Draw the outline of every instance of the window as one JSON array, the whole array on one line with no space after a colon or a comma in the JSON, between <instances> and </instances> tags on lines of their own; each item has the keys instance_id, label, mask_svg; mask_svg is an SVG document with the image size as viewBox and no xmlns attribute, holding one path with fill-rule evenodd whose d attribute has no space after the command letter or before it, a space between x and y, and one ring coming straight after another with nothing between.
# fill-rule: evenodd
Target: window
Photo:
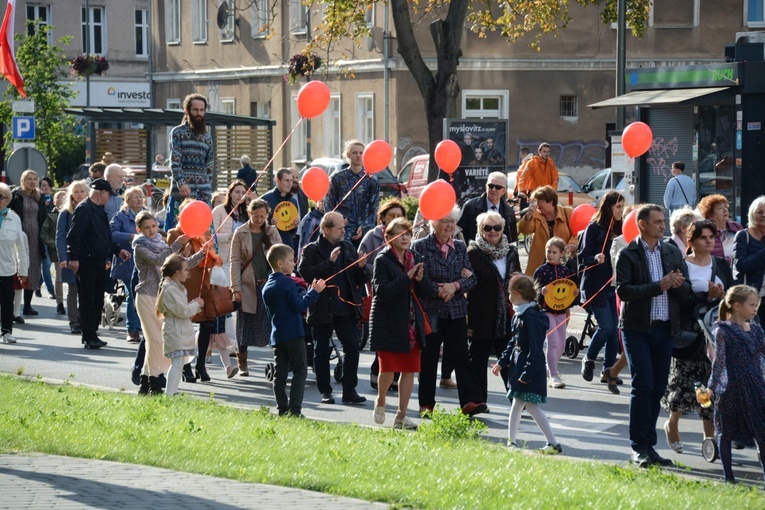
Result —
<instances>
[{"instance_id":1,"label":"window","mask_svg":"<svg viewBox=\"0 0 765 510\"><path fill-rule=\"evenodd\" d=\"M744 3L744 18L748 27L765 27L765 0L746 0Z\"/></svg>"},{"instance_id":2,"label":"window","mask_svg":"<svg viewBox=\"0 0 765 510\"><path fill-rule=\"evenodd\" d=\"M220 106L219 111L220 113L229 114L233 115L236 114L236 102L235 98L220 98Z\"/></svg>"},{"instance_id":3,"label":"window","mask_svg":"<svg viewBox=\"0 0 765 510\"><path fill-rule=\"evenodd\" d=\"M567 119L573 119L578 118L578 100L577 96L560 96L560 117Z\"/></svg>"},{"instance_id":4,"label":"window","mask_svg":"<svg viewBox=\"0 0 765 510\"><path fill-rule=\"evenodd\" d=\"M255 102L251 103L251 115L258 118L270 118L270 101L263 101L261 102Z\"/></svg>"},{"instance_id":5,"label":"window","mask_svg":"<svg viewBox=\"0 0 765 510\"><path fill-rule=\"evenodd\" d=\"M663 1L659 0L651 3L649 15L649 26L660 28L691 28L699 25L699 0L679 0Z\"/></svg>"},{"instance_id":6,"label":"window","mask_svg":"<svg viewBox=\"0 0 765 510\"><path fill-rule=\"evenodd\" d=\"M148 10L144 9L135 9L135 49L137 57L148 57L148 42L149 38L148 25Z\"/></svg>"},{"instance_id":7,"label":"window","mask_svg":"<svg viewBox=\"0 0 765 510\"><path fill-rule=\"evenodd\" d=\"M292 136L291 143L291 148L292 160L306 160L306 147L307 141L306 130L307 120L302 120L295 130ZM291 116L291 121L293 126L297 125L300 115L297 106L296 94L292 95Z\"/></svg>"},{"instance_id":8,"label":"window","mask_svg":"<svg viewBox=\"0 0 765 510\"><path fill-rule=\"evenodd\" d=\"M165 36L167 44L178 44L181 40L181 13L180 0L165 0L165 14L166 32Z\"/></svg>"},{"instance_id":9,"label":"window","mask_svg":"<svg viewBox=\"0 0 765 510\"><path fill-rule=\"evenodd\" d=\"M254 0L254 1L251 7L251 34L252 38L264 38L268 36L269 30L269 0Z\"/></svg>"},{"instance_id":10,"label":"window","mask_svg":"<svg viewBox=\"0 0 765 510\"><path fill-rule=\"evenodd\" d=\"M364 94L357 94L356 99L356 111L355 115L356 125L356 138L366 144L374 140L374 95L369 92Z\"/></svg>"},{"instance_id":11,"label":"window","mask_svg":"<svg viewBox=\"0 0 765 510\"><path fill-rule=\"evenodd\" d=\"M219 29L219 33L220 41L225 42L229 42L234 41L235 35L235 5L234 0L222 0L224 1L219 3L228 3L229 15L227 19L226 24L223 29Z\"/></svg>"},{"instance_id":12,"label":"window","mask_svg":"<svg viewBox=\"0 0 765 510\"><path fill-rule=\"evenodd\" d=\"M323 150L324 156L342 158L342 142L341 119L341 101L339 95L331 95L330 103L323 115L323 126L322 130L323 140Z\"/></svg>"},{"instance_id":13,"label":"window","mask_svg":"<svg viewBox=\"0 0 765 510\"><path fill-rule=\"evenodd\" d=\"M167 99L166 106L167 109L178 109L178 110L182 109L182 104L181 99L175 98L171 99Z\"/></svg>"},{"instance_id":14,"label":"window","mask_svg":"<svg viewBox=\"0 0 765 510\"><path fill-rule=\"evenodd\" d=\"M45 25L49 27L51 24L51 9L50 5L35 5L27 4L27 12L26 17L27 21L34 21L35 25L27 25L27 31L28 35L33 35L35 30L35 26L40 25ZM49 31L48 36L48 40L49 44L52 43L52 35Z\"/></svg>"},{"instance_id":15,"label":"window","mask_svg":"<svg viewBox=\"0 0 765 510\"><path fill-rule=\"evenodd\" d=\"M307 27L306 10L307 12L308 7L303 5L302 0L290 0L290 32L294 34L302 34L306 33Z\"/></svg>"},{"instance_id":16,"label":"window","mask_svg":"<svg viewBox=\"0 0 765 510\"><path fill-rule=\"evenodd\" d=\"M192 41L195 43L207 43L207 0L192 0L191 4L192 12Z\"/></svg>"},{"instance_id":17,"label":"window","mask_svg":"<svg viewBox=\"0 0 765 510\"><path fill-rule=\"evenodd\" d=\"M466 90L462 92L462 117L468 119L507 119L509 116L509 92L498 90Z\"/></svg>"},{"instance_id":18,"label":"window","mask_svg":"<svg viewBox=\"0 0 765 510\"><path fill-rule=\"evenodd\" d=\"M88 19L88 10L83 7L81 11L82 33L82 52L98 55L105 55L107 50L106 43L106 35L104 7L90 7L90 19ZM90 44L88 49L88 36Z\"/></svg>"}]
</instances>

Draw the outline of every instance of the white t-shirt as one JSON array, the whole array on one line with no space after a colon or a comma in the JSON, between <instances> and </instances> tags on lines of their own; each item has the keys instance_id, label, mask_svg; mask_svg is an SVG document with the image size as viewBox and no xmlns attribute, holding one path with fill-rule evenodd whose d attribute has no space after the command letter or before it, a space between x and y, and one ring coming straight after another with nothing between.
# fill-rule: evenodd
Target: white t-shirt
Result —
<instances>
[{"instance_id":1,"label":"white t-shirt","mask_svg":"<svg viewBox=\"0 0 765 510\"><path fill-rule=\"evenodd\" d=\"M704 292L705 293L709 291L709 282L711 281L712 273L712 261L708 264L703 266L692 263L686 259L686 264L688 269L689 279L691 283L693 292L698 293ZM714 284L723 284L719 277L715 276Z\"/></svg>"}]
</instances>

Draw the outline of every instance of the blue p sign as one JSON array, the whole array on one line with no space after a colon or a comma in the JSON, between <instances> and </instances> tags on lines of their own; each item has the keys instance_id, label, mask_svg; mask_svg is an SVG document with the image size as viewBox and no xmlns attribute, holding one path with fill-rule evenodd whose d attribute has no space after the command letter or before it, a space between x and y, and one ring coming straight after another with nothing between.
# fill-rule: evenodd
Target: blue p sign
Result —
<instances>
[{"instance_id":1,"label":"blue p sign","mask_svg":"<svg viewBox=\"0 0 765 510\"><path fill-rule=\"evenodd\" d=\"M12 133L13 139L20 140L35 140L35 118L30 116L14 116L12 120Z\"/></svg>"}]
</instances>

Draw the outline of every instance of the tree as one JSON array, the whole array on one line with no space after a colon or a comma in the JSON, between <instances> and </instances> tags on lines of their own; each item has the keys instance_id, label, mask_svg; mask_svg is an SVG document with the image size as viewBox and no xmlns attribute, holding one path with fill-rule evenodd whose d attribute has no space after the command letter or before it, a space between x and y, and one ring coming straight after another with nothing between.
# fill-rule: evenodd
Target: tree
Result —
<instances>
[{"instance_id":1,"label":"tree","mask_svg":"<svg viewBox=\"0 0 765 510\"><path fill-rule=\"evenodd\" d=\"M35 106L34 116L36 120L36 146L45 157L51 170L51 174L56 175L58 182L62 180L55 166L59 154L78 144L78 136L76 132L76 122L73 116L64 114L63 110L69 106L76 92L65 81L67 77L66 57L63 50L58 45L68 45L73 37L64 36L53 44L48 43L49 26L42 24L34 24L31 30L22 35L17 34L16 39L19 43L16 50L17 64L25 81L24 87L30 99L34 100ZM0 106L0 121L10 127L13 114L9 99L20 99L18 92L14 87L8 87L3 96L6 100ZM4 141L4 148L8 153L12 148L12 133L7 131Z\"/></svg>"},{"instance_id":2,"label":"tree","mask_svg":"<svg viewBox=\"0 0 765 510\"><path fill-rule=\"evenodd\" d=\"M616 0L497 0L428 0L424 1L388 0L395 29L399 52L418 86L425 105L431 158L429 180L435 179L438 172L433 156L434 148L443 137L443 118L456 116L460 88L457 73L461 52L462 34L466 25L481 37L485 37L487 32L498 32L512 44L527 34L532 37L531 46L538 48L541 36L564 29L570 20L569 5L575 3L585 6L604 5L602 20L606 24L616 20ZM341 41L350 39L358 45L371 33L365 21L365 13L376 4L384 4L386 0L313 0L312 5L325 4L322 22L312 34L313 38L306 51L310 52L314 46L329 52ZM435 73L430 70L423 59L415 34L415 27L419 21L430 19L430 32L437 58L437 67ZM627 22L635 35L642 35L647 25L646 21L650 7L650 0L627 0Z\"/></svg>"}]
</instances>

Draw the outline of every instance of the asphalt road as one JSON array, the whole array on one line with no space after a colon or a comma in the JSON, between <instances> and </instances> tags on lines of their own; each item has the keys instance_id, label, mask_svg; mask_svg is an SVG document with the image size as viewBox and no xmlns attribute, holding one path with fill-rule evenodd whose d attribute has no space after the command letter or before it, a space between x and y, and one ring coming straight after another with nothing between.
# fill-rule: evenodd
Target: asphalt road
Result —
<instances>
[{"instance_id":1,"label":"asphalt road","mask_svg":"<svg viewBox=\"0 0 765 510\"><path fill-rule=\"evenodd\" d=\"M43 378L52 381L68 381L112 390L137 392L129 379L136 346L125 341L125 328L100 332L109 345L101 350L87 350L82 347L78 336L69 334L66 316L55 316L55 302L46 298L35 298L33 305L41 314L36 318L27 318L26 324L13 330L18 342L14 345L0 344L0 372ZM584 381L579 374L581 355L575 360L564 358L561 362L561 372L568 386L564 389L549 389L548 403L543 406L566 456L626 464L630 453L628 438L629 372L622 375L625 382L621 396L615 396L607 391L605 384ZM185 393L248 409L270 406L275 412L271 384L264 376L266 364L272 360L270 348L250 349L250 376L228 379L216 354L209 369L212 379L209 383L181 384L180 390ZM358 392L368 398L367 404L356 406L339 404L342 388L333 380L338 405L321 405L313 374L309 373L303 410L308 418L374 426L372 418L372 402L376 394L369 384L369 368L374 358L367 350L361 353ZM666 419L665 412L659 420L657 452L676 461L675 467L665 469L710 480L719 480L722 476L721 462L707 463L701 455L702 429L697 415L687 415L681 422L680 428L685 447L684 454L676 454L668 448L661 427ZM478 416L487 425L486 440L506 441L509 406L500 378L489 375L489 413ZM762 485L762 473L755 449L734 451L734 470L737 478ZM523 419L519 439L529 450L544 446L544 437L531 419ZM457 391L438 388L437 402L449 411L457 408ZM583 310L576 308L567 332L579 336L585 316ZM397 396L389 392L387 427L391 424ZM409 408L411 418L417 416L416 385L415 394Z\"/></svg>"}]
</instances>

